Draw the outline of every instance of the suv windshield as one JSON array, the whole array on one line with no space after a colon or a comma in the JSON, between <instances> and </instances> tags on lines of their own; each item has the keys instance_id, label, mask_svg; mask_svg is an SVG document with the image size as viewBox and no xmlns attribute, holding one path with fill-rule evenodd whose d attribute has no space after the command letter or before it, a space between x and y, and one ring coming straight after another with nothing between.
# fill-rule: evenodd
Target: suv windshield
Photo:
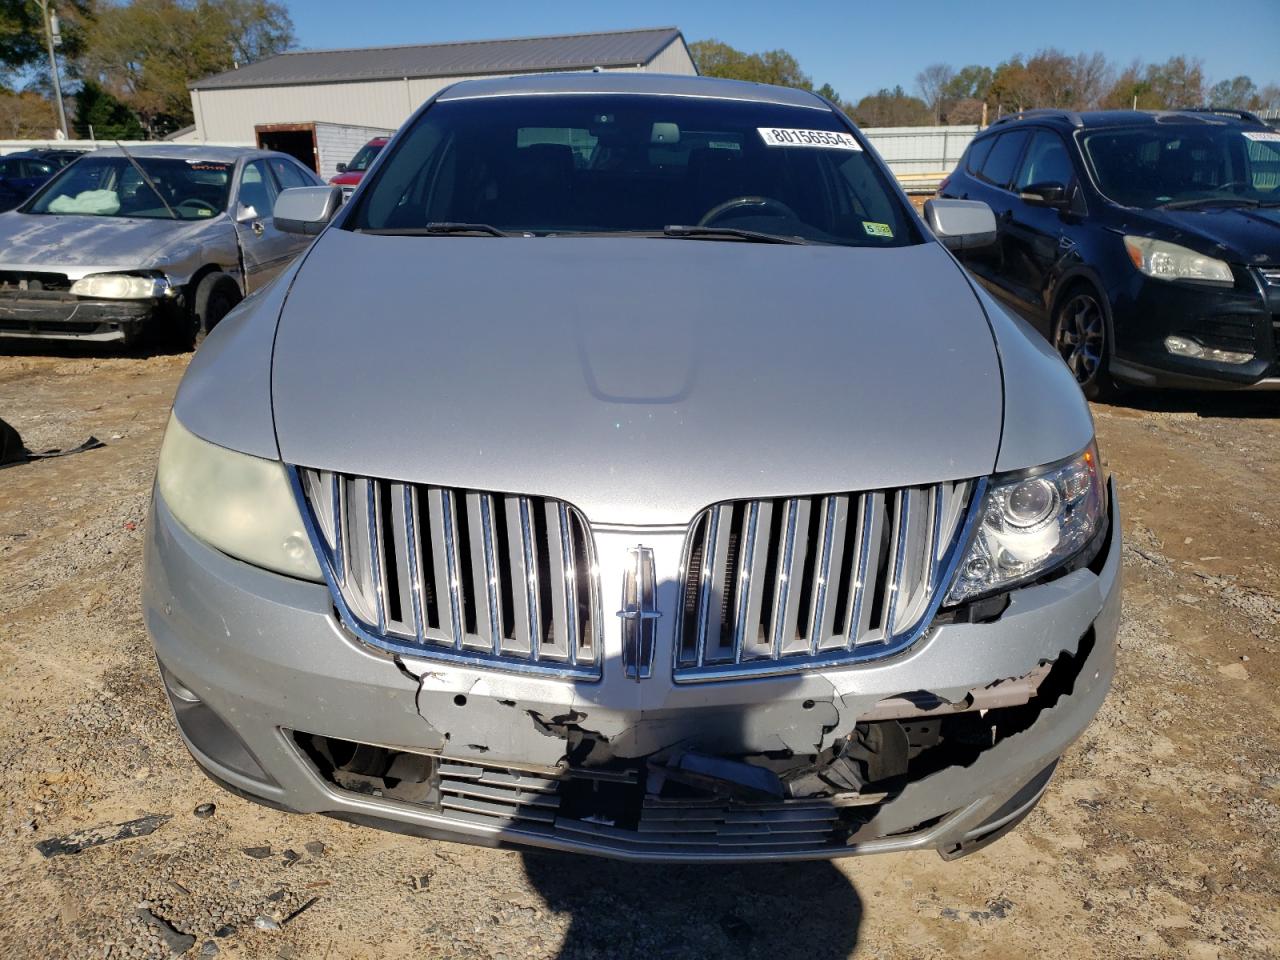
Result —
<instances>
[{"instance_id":1,"label":"suv windshield","mask_svg":"<svg viewBox=\"0 0 1280 960\"><path fill-rule=\"evenodd\" d=\"M37 214L68 214L115 217L207 219L224 210L234 164L229 162L134 156L155 186L154 190L125 156L89 156L64 169L37 197L26 212Z\"/></svg>"},{"instance_id":2,"label":"suv windshield","mask_svg":"<svg viewBox=\"0 0 1280 960\"><path fill-rule=\"evenodd\" d=\"M1193 124L1162 124L1132 128L1105 129L1083 135L1084 147L1102 192L1114 202L1127 206L1150 208L1172 204L1225 203L1271 204L1280 201L1280 133L1245 129L1235 125Z\"/></svg>"},{"instance_id":3,"label":"suv windshield","mask_svg":"<svg viewBox=\"0 0 1280 960\"><path fill-rule=\"evenodd\" d=\"M347 165L345 172L365 172L382 149L384 144L367 144L362 146Z\"/></svg>"},{"instance_id":4,"label":"suv windshield","mask_svg":"<svg viewBox=\"0 0 1280 960\"><path fill-rule=\"evenodd\" d=\"M435 226L481 225L487 230L545 235L587 233L660 235L671 226L704 228L727 239L761 235L865 246L898 246L922 241L913 220L883 172L833 112L750 102L637 95L537 95L440 102L429 108L399 140L346 222L346 229L411 233Z\"/></svg>"}]
</instances>

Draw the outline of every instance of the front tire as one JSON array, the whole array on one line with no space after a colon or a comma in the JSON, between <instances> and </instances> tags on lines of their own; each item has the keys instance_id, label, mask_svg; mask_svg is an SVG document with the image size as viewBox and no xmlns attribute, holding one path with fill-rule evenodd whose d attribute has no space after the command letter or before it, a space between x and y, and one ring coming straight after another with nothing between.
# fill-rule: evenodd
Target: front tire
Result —
<instances>
[{"instance_id":1,"label":"front tire","mask_svg":"<svg viewBox=\"0 0 1280 960\"><path fill-rule=\"evenodd\" d=\"M1111 347L1105 310L1100 298L1092 288L1080 286L1068 292L1055 310L1051 339L1054 347L1067 365L1088 400L1101 400L1113 396L1116 391L1109 369Z\"/></svg>"},{"instance_id":2,"label":"front tire","mask_svg":"<svg viewBox=\"0 0 1280 960\"><path fill-rule=\"evenodd\" d=\"M214 272L203 277L197 286L182 347L186 349L193 349L199 346L208 334L243 298L239 286L233 277L223 272Z\"/></svg>"}]
</instances>

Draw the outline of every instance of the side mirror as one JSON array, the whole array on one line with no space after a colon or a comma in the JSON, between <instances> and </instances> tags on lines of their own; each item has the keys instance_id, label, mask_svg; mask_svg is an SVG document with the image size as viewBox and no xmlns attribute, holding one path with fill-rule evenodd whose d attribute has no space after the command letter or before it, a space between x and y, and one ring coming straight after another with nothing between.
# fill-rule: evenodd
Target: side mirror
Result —
<instances>
[{"instance_id":1,"label":"side mirror","mask_svg":"<svg viewBox=\"0 0 1280 960\"><path fill-rule=\"evenodd\" d=\"M336 164L336 169L337 173L341 174L346 172L349 166L344 162L340 162Z\"/></svg>"},{"instance_id":2,"label":"side mirror","mask_svg":"<svg viewBox=\"0 0 1280 960\"><path fill-rule=\"evenodd\" d=\"M258 219L259 215L254 206L240 203L237 208L235 219L237 223L243 223Z\"/></svg>"},{"instance_id":3,"label":"side mirror","mask_svg":"<svg viewBox=\"0 0 1280 960\"><path fill-rule=\"evenodd\" d=\"M971 250L991 245L997 238L997 228L994 214L986 202L935 198L926 201L924 205L925 220L932 232L943 245L954 251Z\"/></svg>"},{"instance_id":4,"label":"side mirror","mask_svg":"<svg viewBox=\"0 0 1280 960\"><path fill-rule=\"evenodd\" d=\"M1019 193L1020 199L1032 206L1065 209L1070 205L1070 199L1067 187L1063 184L1055 182L1044 182L1026 186Z\"/></svg>"},{"instance_id":5,"label":"side mirror","mask_svg":"<svg viewBox=\"0 0 1280 960\"><path fill-rule=\"evenodd\" d=\"M318 235L333 217L342 204L342 189L337 186L315 186L284 189L277 198L274 208L274 221L276 228L284 232L308 236Z\"/></svg>"}]
</instances>

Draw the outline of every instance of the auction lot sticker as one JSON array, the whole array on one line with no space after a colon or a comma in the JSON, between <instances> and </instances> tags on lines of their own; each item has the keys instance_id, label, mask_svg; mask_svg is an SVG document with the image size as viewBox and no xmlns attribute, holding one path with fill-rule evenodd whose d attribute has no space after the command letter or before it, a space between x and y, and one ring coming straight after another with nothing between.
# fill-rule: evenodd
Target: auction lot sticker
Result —
<instances>
[{"instance_id":1,"label":"auction lot sticker","mask_svg":"<svg viewBox=\"0 0 1280 960\"><path fill-rule=\"evenodd\" d=\"M756 128L766 145L776 147L816 147L834 149L860 151L861 147L853 136L846 132L785 128Z\"/></svg>"},{"instance_id":2,"label":"auction lot sticker","mask_svg":"<svg viewBox=\"0 0 1280 960\"><path fill-rule=\"evenodd\" d=\"M1242 131L1244 137L1252 141L1273 142L1280 142L1280 132Z\"/></svg>"}]
</instances>

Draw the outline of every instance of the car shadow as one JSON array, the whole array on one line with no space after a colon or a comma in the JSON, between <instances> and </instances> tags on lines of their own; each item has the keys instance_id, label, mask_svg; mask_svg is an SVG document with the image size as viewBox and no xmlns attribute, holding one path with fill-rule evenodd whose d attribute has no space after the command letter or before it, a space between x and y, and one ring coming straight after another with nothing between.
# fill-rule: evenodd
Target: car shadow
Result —
<instances>
[{"instance_id":1,"label":"car shadow","mask_svg":"<svg viewBox=\"0 0 1280 960\"><path fill-rule=\"evenodd\" d=\"M1102 405L1116 408L1153 413L1190 413L1204 419L1280 419L1280 391L1213 391L1147 390L1131 389Z\"/></svg>"},{"instance_id":2,"label":"car shadow","mask_svg":"<svg viewBox=\"0 0 1280 960\"><path fill-rule=\"evenodd\" d=\"M857 947L863 912L862 900L850 880L828 860L741 865L648 865L545 852L523 853L526 876L553 912L569 915L569 923L557 960L652 958L758 958L762 960L847 958Z\"/></svg>"}]
</instances>

